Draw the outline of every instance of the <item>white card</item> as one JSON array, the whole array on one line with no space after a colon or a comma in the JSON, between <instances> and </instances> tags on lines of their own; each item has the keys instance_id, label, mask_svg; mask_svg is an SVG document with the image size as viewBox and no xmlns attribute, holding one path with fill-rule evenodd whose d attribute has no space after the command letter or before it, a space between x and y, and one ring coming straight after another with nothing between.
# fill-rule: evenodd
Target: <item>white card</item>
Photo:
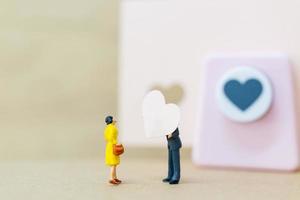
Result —
<instances>
[{"instance_id":1,"label":"white card","mask_svg":"<svg viewBox=\"0 0 300 200\"><path fill-rule=\"evenodd\" d=\"M164 136L170 134L175 131L178 126L180 119L180 111L179 107L175 104L166 104L165 99L162 93L157 90L153 90L147 94L144 98L142 107L145 133L147 137L159 137Z\"/></svg>"},{"instance_id":2,"label":"white card","mask_svg":"<svg viewBox=\"0 0 300 200\"><path fill-rule=\"evenodd\" d=\"M144 146L149 145L162 146L165 141L160 138L154 138L149 142L142 133L144 129L140 106L146 93L158 85L162 88L168 88L175 84L180 86L183 91L183 97L180 103L175 103L180 107L181 113L180 130L182 134L181 138L185 146L192 146L194 129L202 122L196 120L197 114L196 110L204 97L198 98L202 85L201 78L204 71L202 62L206 55L213 52L229 52L254 51L260 53L265 50L278 51L280 47L293 56L293 61L298 66L300 62L300 48L294 45L299 43L300 27L294 13L298 15L296 1L288 1L280 0L273 4L271 10L269 1L248 1L228 0L224 1L198 0L120 0L120 47L119 72L118 115L120 135L126 145ZM283 11L283 15L278 15L274 10ZM294 31L288 31L281 27L287 27ZM253 14L259 6L260 12ZM294 12L284 12L293 10Z\"/></svg>"}]
</instances>

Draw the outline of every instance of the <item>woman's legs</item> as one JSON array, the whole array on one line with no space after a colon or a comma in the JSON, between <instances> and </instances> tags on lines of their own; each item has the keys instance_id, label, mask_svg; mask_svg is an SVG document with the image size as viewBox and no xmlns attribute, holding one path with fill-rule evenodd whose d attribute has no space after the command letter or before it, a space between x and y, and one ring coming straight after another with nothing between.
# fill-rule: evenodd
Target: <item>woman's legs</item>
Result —
<instances>
[{"instance_id":1,"label":"woman's legs","mask_svg":"<svg viewBox=\"0 0 300 200\"><path fill-rule=\"evenodd\" d=\"M116 184L114 185L119 184L123 181L118 180L117 177L116 170L117 166L115 165L113 166L111 166L111 180L109 182L112 184Z\"/></svg>"},{"instance_id":2,"label":"woman's legs","mask_svg":"<svg viewBox=\"0 0 300 200\"><path fill-rule=\"evenodd\" d=\"M113 180L117 178L116 171L116 165L112 165L114 166L111 166L111 180Z\"/></svg>"}]
</instances>

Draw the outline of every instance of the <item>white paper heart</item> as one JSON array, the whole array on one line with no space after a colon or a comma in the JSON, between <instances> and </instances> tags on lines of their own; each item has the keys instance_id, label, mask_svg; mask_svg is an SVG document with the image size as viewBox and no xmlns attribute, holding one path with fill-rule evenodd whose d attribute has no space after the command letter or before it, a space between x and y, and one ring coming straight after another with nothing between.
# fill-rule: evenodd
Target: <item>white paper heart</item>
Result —
<instances>
[{"instance_id":1,"label":"white paper heart","mask_svg":"<svg viewBox=\"0 0 300 200\"><path fill-rule=\"evenodd\" d=\"M144 99L142 108L143 112L144 126L146 137L159 137L167 135L175 131L178 126L180 119L180 111L179 107L175 104L166 104L165 99L162 93L157 90L153 90L146 95Z\"/></svg>"}]
</instances>

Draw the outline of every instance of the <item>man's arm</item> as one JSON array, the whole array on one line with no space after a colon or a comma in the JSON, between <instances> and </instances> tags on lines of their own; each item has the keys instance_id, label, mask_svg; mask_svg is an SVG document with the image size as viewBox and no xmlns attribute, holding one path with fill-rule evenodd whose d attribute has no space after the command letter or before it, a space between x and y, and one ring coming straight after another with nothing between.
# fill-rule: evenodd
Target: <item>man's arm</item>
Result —
<instances>
[{"instance_id":1,"label":"man's arm","mask_svg":"<svg viewBox=\"0 0 300 200\"><path fill-rule=\"evenodd\" d=\"M172 137L178 137L179 136L179 132L178 128L172 133Z\"/></svg>"},{"instance_id":2,"label":"man's arm","mask_svg":"<svg viewBox=\"0 0 300 200\"><path fill-rule=\"evenodd\" d=\"M178 128L172 133L167 135L167 138L170 139L172 137L178 137L179 135L179 133Z\"/></svg>"}]
</instances>

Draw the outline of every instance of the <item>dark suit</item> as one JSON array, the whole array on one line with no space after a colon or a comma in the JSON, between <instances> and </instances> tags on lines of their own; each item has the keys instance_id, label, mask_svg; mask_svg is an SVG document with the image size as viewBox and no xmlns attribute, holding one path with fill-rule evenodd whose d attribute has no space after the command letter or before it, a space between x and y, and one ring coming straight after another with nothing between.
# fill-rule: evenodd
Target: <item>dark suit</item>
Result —
<instances>
[{"instance_id":1,"label":"dark suit","mask_svg":"<svg viewBox=\"0 0 300 200\"><path fill-rule=\"evenodd\" d=\"M167 136L168 146L168 176L167 178L171 180L180 180L180 151L179 151L182 146L182 144L179 136L179 132L178 128L172 133L172 137L168 138Z\"/></svg>"}]
</instances>

